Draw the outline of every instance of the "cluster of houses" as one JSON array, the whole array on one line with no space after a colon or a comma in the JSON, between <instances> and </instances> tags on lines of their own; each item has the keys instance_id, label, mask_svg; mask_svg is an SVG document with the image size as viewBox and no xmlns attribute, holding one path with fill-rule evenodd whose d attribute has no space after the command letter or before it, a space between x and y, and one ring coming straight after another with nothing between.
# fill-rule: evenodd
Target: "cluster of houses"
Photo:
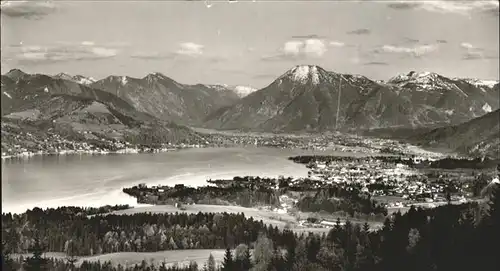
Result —
<instances>
[{"instance_id":1,"label":"cluster of houses","mask_svg":"<svg viewBox=\"0 0 500 271\"><path fill-rule=\"evenodd\" d=\"M435 182L428 179L426 175L421 172L402 164L386 163L374 158L367 158L361 163L358 161L337 161L329 163L321 162L315 162L310 165L309 175L311 179L328 183L339 183L361 187L361 191L371 195L380 197L389 196L400 199L400 201L394 201L386 207L396 207L417 202L446 202L446 190L450 184L443 182ZM466 193L459 187L453 187L459 192L451 195L451 201L466 201L465 197ZM419 157L414 159L418 161Z\"/></svg>"}]
</instances>

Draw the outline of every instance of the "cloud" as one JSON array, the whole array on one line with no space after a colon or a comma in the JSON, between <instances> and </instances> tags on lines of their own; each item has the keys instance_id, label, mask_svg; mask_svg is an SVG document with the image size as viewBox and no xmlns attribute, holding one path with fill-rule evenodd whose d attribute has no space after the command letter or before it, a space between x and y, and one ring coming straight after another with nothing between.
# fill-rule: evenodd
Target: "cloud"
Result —
<instances>
[{"instance_id":1,"label":"cloud","mask_svg":"<svg viewBox=\"0 0 500 271\"><path fill-rule=\"evenodd\" d=\"M494 52L488 52L483 48L474 45L468 42L462 42L459 46L461 47L464 52L464 53L462 57L463 60L467 60L488 59L495 59L499 56L495 56Z\"/></svg>"},{"instance_id":2,"label":"cloud","mask_svg":"<svg viewBox=\"0 0 500 271\"><path fill-rule=\"evenodd\" d=\"M271 61L280 60L292 60L310 58L318 58L323 56L326 52L328 48L324 41L320 39L306 39L304 40L293 40L285 42L283 46L279 49L277 54L269 56L262 57L263 60Z\"/></svg>"},{"instance_id":3,"label":"cloud","mask_svg":"<svg viewBox=\"0 0 500 271\"><path fill-rule=\"evenodd\" d=\"M129 56L132 58L148 60L155 60L170 59L174 57L176 55L172 54L163 54L159 52L136 52Z\"/></svg>"},{"instance_id":4,"label":"cloud","mask_svg":"<svg viewBox=\"0 0 500 271\"><path fill-rule=\"evenodd\" d=\"M376 52L399 54L415 57L421 57L425 55L429 54L438 50L438 46L437 45L433 45L425 44L427 45L422 45L410 47L401 46L389 45L384 45Z\"/></svg>"},{"instance_id":5,"label":"cloud","mask_svg":"<svg viewBox=\"0 0 500 271\"><path fill-rule=\"evenodd\" d=\"M467 15L473 12L482 12L498 16L499 12L499 4L498 0L472 0L466 1L444 0L446 1L440 0L442 1L402 1L392 2L388 4L388 7L398 10L408 10L412 9L425 10L430 12L445 13L452 13L456 14Z\"/></svg>"},{"instance_id":6,"label":"cloud","mask_svg":"<svg viewBox=\"0 0 500 271\"><path fill-rule=\"evenodd\" d=\"M1 14L9 17L16 18L39 19L52 13L57 10L57 5L52 1L2 1L0 4L0 8Z\"/></svg>"},{"instance_id":7,"label":"cloud","mask_svg":"<svg viewBox=\"0 0 500 271\"><path fill-rule=\"evenodd\" d=\"M311 35L300 35L292 36L293 39L324 39L325 37L326 36L322 36L314 34L309 34Z\"/></svg>"},{"instance_id":8,"label":"cloud","mask_svg":"<svg viewBox=\"0 0 500 271\"><path fill-rule=\"evenodd\" d=\"M328 44L331 46L336 47L344 47L345 45L345 43L337 41L332 41Z\"/></svg>"},{"instance_id":9,"label":"cloud","mask_svg":"<svg viewBox=\"0 0 500 271\"><path fill-rule=\"evenodd\" d=\"M400 1L396 2L392 2L388 4L388 8L389 7L393 9L398 9L405 10L412 9L416 8L420 6L420 3L419 3L408 1L402 2L404 1Z\"/></svg>"},{"instance_id":10,"label":"cloud","mask_svg":"<svg viewBox=\"0 0 500 271\"><path fill-rule=\"evenodd\" d=\"M459 45L462 47L462 48L470 50L471 49L475 49L475 48L472 44L464 42Z\"/></svg>"},{"instance_id":11,"label":"cloud","mask_svg":"<svg viewBox=\"0 0 500 271\"><path fill-rule=\"evenodd\" d=\"M446 44L447 42L448 41L441 39L439 39L435 41L438 43L441 44Z\"/></svg>"},{"instance_id":12,"label":"cloud","mask_svg":"<svg viewBox=\"0 0 500 271\"><path fill-rule=\"evenodd\" d=\"M202 45L191 42L184 42L179 45L180 48L176 51L177 54L182 55L194 57L202 55L203 53L204 46Z\"/></svg>"},{"instance_id":13,"label":"cloud","mask_svg":"<svg viewBox=\"0 0 500 271\"><path fill-rule=\"evenodd\" d=\"M373 61L364 63L362 64L368 66L372 65L376 65L381 66L389 65L390 64L386 62Z\"/></svg>"},{"instance_id":14,"label":"cloud","mask_svg":"<svg viewBox=\"0 0 500 271\"><path fill-rule=\"evenodd\" d=\"M189 61L194 59L197 61L205 61L209 63L218 63L227 60L225 57L217 56L212 55L212 56L207 55L200 53L193 53L195 52L189 53L185 52L179 53L179 51L173 52L168 52L146 51L139 51L131 54L130 57L135 59L150 60L163 60L167 59L179 61Z\"/></svg>"},{"instance_id":15,"label":"cloud","mask_svg":"<svg viewBox=\"0 0 500 271\"><path fill-rule=\"evenodd\" d=\"M371 33L372 32L368 29L364 28L359 28L361 29L358 29L347 32L347 34L352 35L367 35Z\"/></svg>"},{"instance_id":16,"label":"cloud","mask_svg":"<svg viewBox=\"0 0 500 271\"><path fill-rule=\"evenodd\" d=\"M95 60L111 58L118 54L118 50L114 48L110 48L102 46L98 46L78 44L67 45L47 46L37 46L39 45L23 46L19 47L19 51L15 53L15 57L20 63L31 64L35 64L70 61L91 60Z\"/></svg>"},{"instance_id":17,"label":"cloud","mask_svg":"<svg viewBox=\"0 0 500 271\"><path fill-rule=\"evenodd\" d=\"M83 41L81 44L85 46L91 46L95 45L95 43L91 41Z\"/></svg>"}]
</instances>

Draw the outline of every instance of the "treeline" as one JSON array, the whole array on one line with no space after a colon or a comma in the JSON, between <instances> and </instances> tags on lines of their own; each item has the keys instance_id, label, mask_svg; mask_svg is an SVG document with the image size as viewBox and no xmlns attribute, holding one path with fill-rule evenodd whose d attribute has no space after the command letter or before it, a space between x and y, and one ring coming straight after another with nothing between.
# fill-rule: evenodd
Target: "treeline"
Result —
<instances>
[{"instance_id":1,"label":"treeline","mask_svg":"<svg viewBox=\"0 0 500 271\"><path fill-rule=\"evenodd\" d=\"M184 213L168 214L147 214L143 213L131 215L102 215L91 216L81 215L81 210L62 209L51 209L43 210L36 208L20 215L2 214L2 239L13 253L25 253L33 244L37 236L45 246L47 250L53 252L63 252L79 256L118 252L154 252L164 250L187 249L222 249L228 246L233 247L240 243L249 244L255 241L260 232L264 232L278 244L283 244L287 242L289 233L279 231L277 227L267 226L261 221L256 221L251 218L246 218L244 214L208 213L188 214Z\"/></svg>"}]
</instances>

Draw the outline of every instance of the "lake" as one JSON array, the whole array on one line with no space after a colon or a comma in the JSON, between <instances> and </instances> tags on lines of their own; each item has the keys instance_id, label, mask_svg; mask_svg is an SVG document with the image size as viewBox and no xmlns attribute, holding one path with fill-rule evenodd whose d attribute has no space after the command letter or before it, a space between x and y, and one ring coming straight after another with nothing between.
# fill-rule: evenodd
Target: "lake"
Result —
<instances>
[{"instance_id":1,"label":"lake","mask_svg":"<svg viewBox=\"0 0 500 271\"><path fill-rule=\"evenodd\" d=\"M27 159L2 160L2 212L8 212L19 213L35 207L42 208L64 206L97 206L121 204L137 205L136 200L122 192L122 188L143 183L150 185L173 185L179 183L192 186L204 185L207 179L224 178L231 178L235 176L249 176L276 177L280 175L296 177L307 177L307 169L304 165L296 164L286 159L290 156L304 154L327 154L348 155L343 153L267 148L206 148L204 149L190 149L163 153L149 154L85 155L38 156Z\"/></svg>"}]
</instances>

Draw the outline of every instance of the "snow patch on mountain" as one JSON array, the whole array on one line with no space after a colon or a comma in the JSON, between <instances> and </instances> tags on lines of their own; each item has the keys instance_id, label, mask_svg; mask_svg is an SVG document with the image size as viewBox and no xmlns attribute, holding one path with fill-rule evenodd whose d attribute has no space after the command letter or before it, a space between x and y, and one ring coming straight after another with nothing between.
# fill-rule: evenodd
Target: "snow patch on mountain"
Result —
<instances>
[{"instance_id":1,"label":"snow patch on mountain","mask_svg":"<svg viewBox=\"0 0 500 271\"><path fill-rule=\"evenodd\" d=\"M9 93L5 92L2 93L10 99L12 99L12 97Z\"/></svg>"},{"instance_id":2,"label":"snow patch on mountain","mask_svg":"<svg viewBox=\"0 0 500 271\"><path fill-rule=\"evenodd\" d=\"M240 97L242 98L256 91L257 91L257 89L249 86L238 85L236 86L232 86L225 84L220 83L222 84L208 85L204 85L206 86L213 89L218 90L216 91L230 90L232 91Z\"/></svg>"},{"instance_id":3,"label":"snow patch on mountain","mask_svg":"<svg viewBox=\"0 0 500 271\"><path fill-rule=\"evenodd\" d=\"M482 108L484 112L488 113L492 112L492 107L487 103L485 103Z\"/></svg>"},{"instance_id":4,"label":"snow patch on mountain","mask_svg":"<svg viewBox=\"0 0 500 271\"><path fill-rule=\"evenodd\" d=\"M91 77L87 77L79 75L73 76L69 74L65 73L60 73L54 76L54 78L56 78L70 81L78 83L78 84L89 85L98 81Z\"/></svg>"},{"instance_id":5,"label":"snow patch on mountain","mask_svg":"<svg viewBox=\"0 0 500 271\"><path fill-rule=\"evenodd\" d=\"M252 93L256 91L257 91L257 89L249 86L236 86L233 91L240 97L244 97L247 96Z\"/></svg>"},{"instance_id":6,"label":"snow patch on mountain","mask_svg":"<svg viewBox=\"0 0 500 271\"><path fill-rule=\"evenodd\" d=\"M491 183L494 184L492 183L496 184L500 184L500 181L498 177L495 178L491 180L493 181L489 182Z\"/></svg>"},{"instance_id":7,"label":"snow patch on mountain","mask_svg":"<svg viewBox=\"0 0 500 271\"><path fill-rule=\"evenodd\" d=\"M122 76L121 79L121 84L124 86L127 84L128 80L126 76Z\"/></svg>"},{"instance_id":8,"label":"snow patch on mountain","mask_svg":"<svg viewBox=\"0 0 500 271\"><path fill-rule=\"evenodd\" d=\"M44 92L48 93L49 91L48 87L45 87L44 90Z\"/></svg>"},{"instance_id":9,"label":"snow patch on mountain","mask_svg":"<svg viewBox=\"0 0 500 271\"><path fill-rule=\"evenodd\" d=\"M91 77L86 77L78 75L74 77L77 83L85 85L89 85L96 82L97 80Z\"/></svg>"},{"instance_id":10,"label":"snow patch on mountain","mask_svg":"<svg viewBox=\"0 0 500 271\"><path fill-rule=\"evenodd\" d=\"M500 82L496 80L488 80L474 79L468 78L466 79L461 79L471 84L479 87L483 87L492 88L497 84Z\"/></svg>"}]
</instances>

